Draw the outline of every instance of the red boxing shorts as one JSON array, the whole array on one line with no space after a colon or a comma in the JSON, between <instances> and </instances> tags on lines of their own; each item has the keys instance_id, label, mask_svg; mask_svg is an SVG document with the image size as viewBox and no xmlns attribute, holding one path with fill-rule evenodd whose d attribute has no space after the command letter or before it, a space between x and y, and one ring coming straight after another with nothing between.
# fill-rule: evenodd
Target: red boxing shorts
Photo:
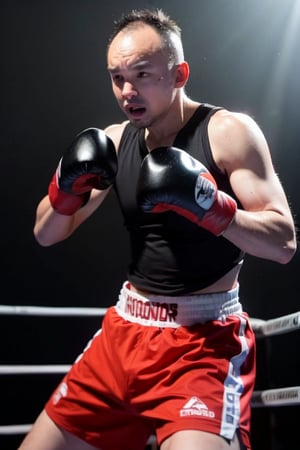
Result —
<instances>
[{"instance_id":1,"label":"red boxing shorts","mask_svg":"<svg viewBox=\"0 0 300 450\"><path fill-rule=\"evenodd\" d=\"M247 314L243 312L238 297L238 288L224 293L175 297L157 296L144 297L130 290L130 283L124 283L117 306L108 308L100 329L78 358L46 404L46 411L56 424L101 450L143 450L149 437L155 434L159 445L168 437L178 431L190 429L204 431L220 435L230 441L237 430L245 447L251 449L249 436L250 428L251 400L255 379L255 339Z\"/></svg>"}]
</instances>

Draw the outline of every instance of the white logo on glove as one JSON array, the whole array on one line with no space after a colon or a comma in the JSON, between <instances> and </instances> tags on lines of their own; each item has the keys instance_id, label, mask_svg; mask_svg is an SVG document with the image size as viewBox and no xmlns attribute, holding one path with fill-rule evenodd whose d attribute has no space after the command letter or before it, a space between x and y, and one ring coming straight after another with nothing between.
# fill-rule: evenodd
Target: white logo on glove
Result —
<instances>
[{"instance_id":1,"label":"white logo on glove","mask_svg":"<svg viewBox=\"0 0 300 450\"><path fill-rule=\"evenodd\" d=\"M195 187L195 199L197 203L202 209L206 210L206 211L210 209L215 200L216 195L217 191L215 185L209 180L203 176L203 173L207 173L205 171L201 171L198 176Z\"/></svg>"}]
</instances>

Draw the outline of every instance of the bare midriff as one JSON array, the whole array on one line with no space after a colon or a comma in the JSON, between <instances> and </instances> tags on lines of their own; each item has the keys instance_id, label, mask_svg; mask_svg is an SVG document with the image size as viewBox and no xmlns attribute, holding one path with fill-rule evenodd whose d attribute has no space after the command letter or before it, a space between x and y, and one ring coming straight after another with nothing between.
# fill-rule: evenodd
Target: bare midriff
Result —
<instances>
[{"instance_id":1,"label":"bare midriff","mask_svg":"<svg viewBox=\"0 0 300 450\"><path fill-rule=\"evenodd\" d=\"M236 287L238 282L238 277L242 266L242 262L241 262L236 266L224 276L209 286L201 290L192 292L191 295L198 294L203 294L223 292L228 291ZM135 286L131 284L130 287L131 290L145 296L153 294L149 291L141 290Z\"/></svg>"}]
</instances>

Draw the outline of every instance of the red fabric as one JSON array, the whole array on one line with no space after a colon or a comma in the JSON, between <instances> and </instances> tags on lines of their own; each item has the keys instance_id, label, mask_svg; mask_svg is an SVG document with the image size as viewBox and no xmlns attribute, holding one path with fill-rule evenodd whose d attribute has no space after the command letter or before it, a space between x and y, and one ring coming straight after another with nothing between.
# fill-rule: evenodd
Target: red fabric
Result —
<instances>
[{"instance_id":1,"label":"red fabric","mask_svg":"<svg viewBox=\"0 0 300 450\"><path fill-rule=\"evenodd\" d=\"M250 423L250 402L253 390L255 374L255 340L246 314L229 316L225 321L212 321L186 328L159 328L131 323L121 318L114 308L109 308L102 325L102 330L96 334L47 403L46 410L49 416L59 425L94 446L106 450L142 450L149 436L157 431L159 444L172 433L186 429L197 429L220 434L223 411L225 393L224 384L232 366L229 362L236 361L239 365L233 364L243 387L239 403L240 410L228 411L229 423L231 412L236 415L244 445L250 449L249 433Z\"/></svg>"}]
</instances>

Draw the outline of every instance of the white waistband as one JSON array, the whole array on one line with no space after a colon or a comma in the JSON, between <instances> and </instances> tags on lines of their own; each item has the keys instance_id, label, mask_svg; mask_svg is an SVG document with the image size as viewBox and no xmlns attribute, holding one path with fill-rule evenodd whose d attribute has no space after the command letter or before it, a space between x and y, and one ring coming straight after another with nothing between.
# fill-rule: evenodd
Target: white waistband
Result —
<instances>
[{"instance_id":1,"label":"white waistband","mask_svg":"<svg viewBox=\"0 0 300 450\"><path fill-rule=\"evenodd\" d=\"M239 286L229 291L219 293L192 295L174 297L157 295L143 296L131 290L129 282L125 282L121 290L118 301L115 307L118 314L126 320L143 325L148 326L167 327L176 328L180 326L190 326L212 320L223 320L228 316L242 312L242 307L239 301Z\"/></svg>"}]
</instances>

